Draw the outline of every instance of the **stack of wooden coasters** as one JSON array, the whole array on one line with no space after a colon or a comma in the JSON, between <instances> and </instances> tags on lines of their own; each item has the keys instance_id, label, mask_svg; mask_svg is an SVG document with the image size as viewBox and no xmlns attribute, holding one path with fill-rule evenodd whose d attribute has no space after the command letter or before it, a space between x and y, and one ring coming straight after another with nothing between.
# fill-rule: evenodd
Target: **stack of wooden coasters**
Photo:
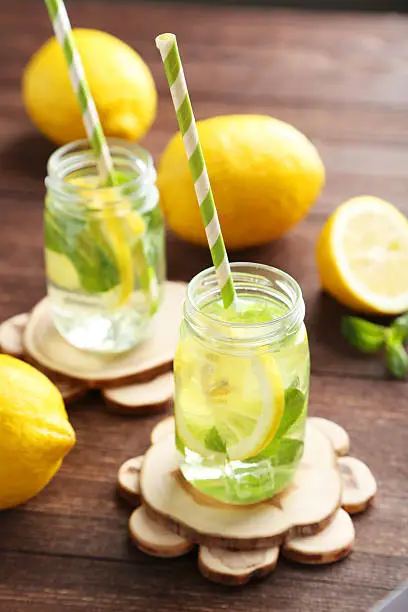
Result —
<instances>
[{"instance_id":1,"label":"stack of wooden coasters","mask_svg":"<svg viewBox=\"0 0 408 612\"><path fill-rule=\"evenodd\" d=\"M355 531L350 515L364 511L373 501L376 491L376 482L369 468L361 461L348 455L350 443L348 433L334 422L320 418L309 418L307 422L304 453L293 482L290 487L269 500L252 505L242 506L224 504L206 497L184 480L178 468L178 458L174 440L174 419L168 416L154 428L151 435L151 446L145 455L129 459L121 467L118 473L118 492L135 507L129 521L130 536L140 550L150 555L161 557L178 557L198 546L198 566L203 575L212 581L233 585L243 584L252 578L266 575L275 568L280 553L287 558L303 564L321 564L332 563L345 557L352 551L355 541Z\"/></svg>"},{"instance_id":2,"label":"stack of wooden coasters","mask_svg":"<svg viewBox=\"0 0 408 612\"><path fill-rule=\"evenodd\" d=\"M108 356L81 351L68 343L57 331L52 321L49 300L45 298L35 306L31 312L18 315L0 324L0 346L1 352L24 359L48 375L60 390L66 403L76 400L90 389L99 388L106 405L110 408L122 413L132 415L141 415L164 411L170 405L173 398L173 382L172 365L178 339L179 330L183 315L182 310L186 287L185 283L167 282L165 287L163 303L152 325L152 332L148 339L132 350L122 355Z\"/></svg>"}]
</instances>

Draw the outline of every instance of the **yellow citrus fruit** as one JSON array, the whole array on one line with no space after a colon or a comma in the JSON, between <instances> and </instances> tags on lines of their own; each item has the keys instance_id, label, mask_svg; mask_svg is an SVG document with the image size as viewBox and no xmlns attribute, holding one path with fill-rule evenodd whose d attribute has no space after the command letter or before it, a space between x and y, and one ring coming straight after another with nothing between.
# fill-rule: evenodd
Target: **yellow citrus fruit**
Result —
<instances>
[{"instance_id":1,"label":"yellow citrus fruit","mask_svg":"<svg viewBox=\"0 0 408 612\"><path fill-rule=\"evenodd\" d=\"M360 196L347 201L340 206L328 220L322 230L317 245L317 263L323 288L341 303L353 309L366 313L395 314L408 310L408 219L390 203L372 196Z\"/></svg>"},{"instance_id":2,"label":"yellow citrus fruit","mask_svg":"<svg viewBox=\"0 0 408 612\"><path fill-rule=\"evenodd\" d=\"M87 29L75 29L74 35L88 81L91 92L96 104L106 136L123 138L127 140L138 140L148 131L155 117L157 102L157 93L151 72L143 60L131 47L108 33ZM69 80L68 68L62 51L54 36L46 42L32 57L25 69L23 80L23 96L27 112L34 124L49 138L57 144L62 144L86 137L79 105Z\"/></svg>"},{"instance_id":3,"label":"yellow citrus fruit","mask_svg":"<svg viewBox=\"0 0 408 612\"><path fill-rule=\"evenodd\" d=\"M197 122L199 135L207 165L224 238L228 248L235 249L261 244L279 238L293 226L305 217L318 195L324 182L324 167L316 149L308 139L291 125L271 117L252 115L233 115L216 117ZM169 227L180 237L197 244L206 245L206 240L185 153L180 135L176 134L166 147L159 164L158 181L162 203Z\"/></svg>"},{"instance_id":4,"label":"yellow citrus fruit","mask_svg":"<svg viewBox=\"0 0 408 612\"><path fill-rule=\"evenodd\" d=\"M73 446L75 442L75 433L68 420L61 394L48 378L33 367L15 358L5 355L0 356L0 509L12 507L25 502L41 491L59 469L63 458Z\"/></svg>"}]
</instances>

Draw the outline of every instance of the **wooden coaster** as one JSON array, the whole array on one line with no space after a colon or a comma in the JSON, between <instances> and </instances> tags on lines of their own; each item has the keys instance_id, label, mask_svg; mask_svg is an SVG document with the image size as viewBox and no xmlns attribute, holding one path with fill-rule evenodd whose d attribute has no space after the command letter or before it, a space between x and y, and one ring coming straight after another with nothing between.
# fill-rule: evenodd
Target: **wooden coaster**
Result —
<instances>
[{"instance_id":1,"label":"wooden coaster","mask_svg":"<svg viewBox=\"0 0 408 612\"><path fill-rule=\"evenodd\" d=\"M253 579L263 578L275 569L278 559L280 550L278 546L259 550L240 551L236 551L220 548L209 548L205 546L200 546L199 550L198 561L199 570L205 577L214 582L227 585L238 586L246 583Z\"/></svg>"},{"instance_id":2,"label":"wooden coaster","mask_svg":"<svg viewBox=\"0 0 408 612\"><path fill-rule=\"evenodd\" d=\"M59 389L66 403L72 402L85 394L90 387L100 387L105 404L112 410L119 413L134 416L141 416L165 411L173 404L174 382L171 370L182 317L182 303L184 298L186 285L182 283L167 282L164 301L153 323L152 336L133 350L121 356L107 357L81 351L67 343L56 330L52 322L48 300L44 299L35 307L31 315L25 313L11 318L0 325L0 351L16 357L23 358L45 374Z\"/></svg>"},{"instance_id":3,"label":"wooden coaster","mask_svg":"<svg viewBox=\"0 0 408 612\"><path fill-rule=\"evenodd\" d=\"M142 506L132 514L129 526L132 540L142 551L155 556L178 556L190 551L194 544L199 544L198 565L202 575L214 582L230 585L241 585L252 579L266 576L275 568L281 547L283 556L300 563L313 565L333 563L346 557L353 549L355 538L354 527L348 512L362 512L373 500L376 488L374 477L366 465L353 457L338 457L349 445L348 435L340 426L325 419L322 426L316 427L316 418L307 419L304 454L291 486L270 500L247 506L228 505L206 497L184 481L179 472L177 454L174 444L174 418L169 416L154 427L151 434L151 446L145 456L130 460L123 465L118 475L118 489L135 507L141 498ZM133 465L131 478L125 473Z\"/></svg>"},{"instance_id":4,"label":"wooden coaster","mask_svg":"<svg viewBox=\"0 0 408 612\"><path fill-rule=\"evenodd\" d=\"M152 430L150 438L151 446L155 444L165 437L175 436L175 418L171 416L161 420Z\"/></svg>"},{"instance_id":5,"label":"wooden coaster","mask_svg":"<svg viewBox=\"0 0 408 612\"><path fill-rule=\"evenodd\" d=\"M108 407L115 411L123 414L140 415L153 414L157 412L162 412L169 408L173 400L174 390L174 378L172 372L167 372L150 381L143 383L136 383L118 387L106 388L102 390L102 395Z\"/></svg>"},{"instance_id":6,"label":"wooden coaster","mask_svg":"<svg viewBox=\"0 0 408 612\"><path fill-rule=\"evenodd\" d=\"M0 348L2 352L17 358L24 359L23 340L24 333L30 316L28 313L22 313L11 318L3 322L0 326ZM49 371L35 363L34 360L29 360L29 363L45 374L55 385L59 390L65 402L70 403L85 395L88 387L81 381Z\"/></svg>"},{"instance_id":7,"label":"wooden coaster","mask_svg":"<svg viewBox=\"0 0 408 612\"><path fill-rule=\"evenodd\" d=\"M348 513L353 514L363 512L374 500L377 488L376 482L373 475L368 467L361 461L353 457L341 457L338 462L343 483L342 506Z\"/></svg>"},{"instance_id":8,"label":"wooden coaster","mask_svg":"<svg viewBox=\"0 0 408 612\"><path fill-rule=\"evenodd\" d=\"M144 456L138 456L127 460L120 468L117 477L117 481L118 493L133 506L136 507L140 504L140 472L143 464Z\"/></svg>"},{"instance_id":9,"label":"wooden coaster","mask_svg":"<svg viewBox=\"0 0 408 612\"><path fill-rule=\"evenodd\" d=\"M116 387L137 382L145 382L171 369L175 350L178 340L180 324L182 320L182 308L186 287L185 283L167 282L163 303L153 323L152 334L146 341L127 353L115 356L108 356L82 351L69 344L57 331L52 321L49 301L46 297L33 310L25 330L23 342L25 352L40 365L54 372L83 381L91 388Z\"/></svg>"},{"instance_id":10,"label":"wooden coaster","mask_svg":"<svg viewBox=\"0 0 408 612\"><path fill-rule=\"evenodd\" d=\"M345 429L336 423L327 419L319 417L309 417L309 423L311 423L321 431L325 435L329 438L333 445L335 451L338 456L343 456L349 453L350 447L350 441L349 436Z\"/></svg>"},{"instance_id":11,"label":"wooden coaster","mask_svg":"<svg viewBox=\"0 0 408 612\"><path fill-rule=\"evenodd\" d=\"M140 480L141 495L148 512L160 523L197 543L240 550L249 550L274 546L281 543L287 534L306 534L317 533L328 523L340 505L341 495L341 480L331 443L318 429L307 426L304 455L291 487L279 497L278 503L274 500L249 506L236 506L214 502L197 493L180 477L177 452L172 437L168 436L162 438L147 451L144 460Z\"/></svg>"},{"instance_id":12,"label":"wooden coaster","mask_svg":"<svg viewBox=\"0 0 408 612\"><path fill-rule=\"evenodd\" d=\"M28 313L23 313L14 316L0 324L0 351L14 357L19 358L23 357L23 345L22 340L24 331L30 316Z\"/></svg>"},{"instance_id":13,"label":"wooden coaster","mask_svg":"<svg viewBox=\"0 0 408 612\"><path fill-rule=\"evenodd\" d=\"M129 522L129 529L131 538L141 551L153 556L164 557L177 557L185 554L191 550L195 546L192 542L182 536L178 535L161 525L159 525L148 516L145 507L141 506L134 511L131 516Z\"/></svg>"},{"instance_id":14,"label":"wooden coaster","mask_svg":"<svg viewBox=\"0 0 408 612\"><path fill-rule=\"evenodd\" d=\"M345 510L339 509L335 515L331 523L321 532L311 536L303 537L288 538L285 542L282 548L282 554L286 557L294 561L305 564L311 564L315 565L332 563L341 560L350 553L353 547L355 538L355 533L354 526L350 517Z\"/></svg>"}]
</instances>

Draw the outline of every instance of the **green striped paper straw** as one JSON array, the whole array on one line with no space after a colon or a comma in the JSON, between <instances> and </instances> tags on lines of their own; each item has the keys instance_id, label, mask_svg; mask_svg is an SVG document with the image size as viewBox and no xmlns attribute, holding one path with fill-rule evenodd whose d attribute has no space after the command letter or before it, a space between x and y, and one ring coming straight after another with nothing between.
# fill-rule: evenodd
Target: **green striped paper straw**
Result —
<instances>
[{"instance_id":1,"label":"green striped paper straw","mask_svg":"<svg viewBox=\"0 0 408 612\"><path fill-rule=\"evenodd\" d=\"M205 230L224 307L227 308L234 303L236 296L229 263L207 170L198 134L192 107L189 96L176 38L174 34L167 33L159 35L156 39L156 43L161 55L183 141Z\"/></svg>"},{"instance_id":2,"label":"green striped paper straw","mask_svg":"<svg viewBox=\"0 0 408 612\"><path fill-rule=\"evenodd\" d=\"M103 182L108 186L115 186L115 180L113 164L109 149L98 114L95 103L89 89L82 62L73 37L71 25L63 0L44 0L46 4L56 37L63 51L69 70L69 77L73 88L79 102L85 130L96 157L100 176ZM141 242L140 246L141 254L141 264L144 268L140 270L140 281L142 289L147 293L150 304L150 312L154 313L157 309L158 303L158 290L157 281L154 269L147 264L145 245ZM131 259L132 254L129 247L129 254L125 263L130 273L129 267L133 265ZM117 230L122 235L123 245L127 242L122 228L118 225Z\"/></svg>"},{"instance_id":3,"label":"green striped paper straw","mask_svg":"<svg viewBox=\"0 0 408 612\"><path fill-rule=\"evenodd\" d=\"M96 107L88 86L80 56L75 44L69 19L63 0L44 0L46 4L56 37L64 53L68 67L70 80L80 105L81 112L86 132L92 148L96 156L101 177L109 186L115 185L113 170L113 164L108 145L104 135Z\"/></svg>"}]
</instances>

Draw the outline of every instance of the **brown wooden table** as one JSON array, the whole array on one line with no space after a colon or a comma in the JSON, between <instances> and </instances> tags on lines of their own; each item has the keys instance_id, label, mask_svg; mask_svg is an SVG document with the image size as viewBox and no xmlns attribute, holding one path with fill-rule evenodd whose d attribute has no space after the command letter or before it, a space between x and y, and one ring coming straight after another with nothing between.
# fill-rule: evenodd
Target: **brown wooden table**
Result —
<instances>
[{"instance_id":1,"label":"brown wooden table","mask_svg":"<svg viewBox=\"0 0 408 612\"><path fill-rule=\"evenodd\" d=\"M352 15L287 12L259 9L113 4L83 1L69 4L72 21L77 25L106 29L137 48L152 68L160 93L159 117L144 144L157 156L177 126L160 60L152 39L161 31L175 31L179 36L197 117L223 113L269 113L295 124L318 145L328 172L327 187L308 219L281 241L264 248L234 254L233 259L249 259L282 267L299 280L305 292L312 356L311 413L333 418L349 429L356 454L370 464L378 480L379 492L375 507L356 521L357 547L350 559L331 567L306 568L281 562L273 577L235 591L209 584L198 572L193 554L177 560L154 560L137 551L127 540L128 509L115 498L115 476L121 462L146 450L149 430L157 418L131 419L107 413L96 395L69 408L78 439L77 446L65 461L57 477L38 498L23 507L0 513L0 612L56 612L67 608L97 612L164 610L169 611L297 612L364 611L408 577L408 384L388 380L380 359L362 357L348 347L339 334L341 307L320 294L314 259L314 244L324 218L345 198L367 192L387 198L408 212L408 19L394 15ZM41 226L45 162L53 147L36 133L25 116L20 93L21 74L27 59L51 33L45 9L36 1L0 3L0 319L30 308L45 293ZM209 263L208 252L168 237L169 278L186 280Z\"/></svg>"}]
</instances>

